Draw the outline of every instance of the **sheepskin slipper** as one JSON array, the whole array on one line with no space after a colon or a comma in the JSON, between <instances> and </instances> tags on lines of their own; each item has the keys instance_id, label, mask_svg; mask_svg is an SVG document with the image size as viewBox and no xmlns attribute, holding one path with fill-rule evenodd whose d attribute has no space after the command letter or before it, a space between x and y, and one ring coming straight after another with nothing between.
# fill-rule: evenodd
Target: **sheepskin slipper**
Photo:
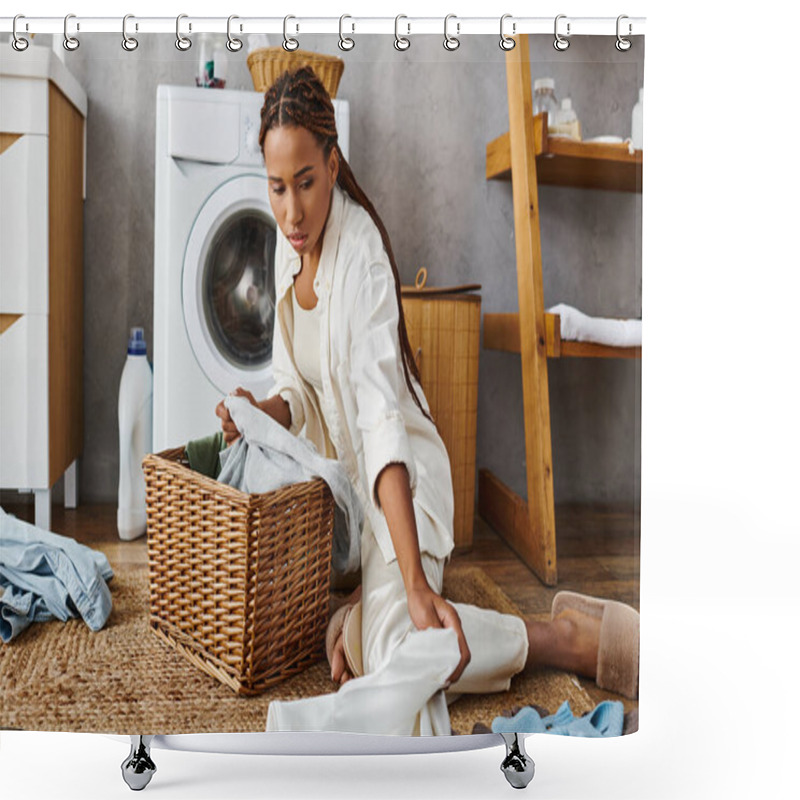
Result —
<instances>
[{"instance_id":1,"label":"sheepskin slipper","mask_svg":"<svg viewBox=\"0 0 800 800\"><path fill-rule=\"evenodd\" d=\"M345 618L351 607L350 605L344 604L337 609L331 617L326 631L325 646L328 663L332 666L332 658L334 646L343 628Z\"/></svg>"},{"instance_id":2,"label":"sheepskin slipper","mask_svg":"<svg viewBox=\"0 0 800 800\"><path fill-rule=\"evenodd\" d=\"M328 664L332 664L333 648L341 632L343 636L344 654L348 669L353 677L363 676L363 670L361 650L361 600L353 604L346 604L342 606L332 615L327 628L325 645Z\"/></svg>"},{"instance_id":3,"label":"sheepskin slipper","mask_svg":"<svg viewBox=\"0 0 800 800\"><path fill-rule=\"evenodd\" d=\"M639 666L639 613L631 607L617 601L601 599L563 590L554 597L551 612L551 620L566 610L571 609L601 620L597 667L596 683L601 688L618 693L633 699L638 698Z\"/></svg>"},{"instance_id":4,"label":"sheepskin slipper","mask_svg":"<svg viewBox=\"0 0 800 800\"><path fill-rule=\"evenodd\" d=\"M345 657L352 676L357 677L363 676L364 672L361 646L362 604L359 599L350 609L344 620L343 629L343 640Z\"/></svg>"}]
</instances>

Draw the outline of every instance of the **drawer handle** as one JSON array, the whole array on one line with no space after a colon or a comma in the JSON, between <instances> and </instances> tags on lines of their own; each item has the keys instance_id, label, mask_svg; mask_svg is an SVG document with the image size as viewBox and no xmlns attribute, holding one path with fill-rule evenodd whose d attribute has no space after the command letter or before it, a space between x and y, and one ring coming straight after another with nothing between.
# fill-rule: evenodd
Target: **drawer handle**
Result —
<instances>
[{"instance_id":1,"label":"drawer handle","mask_svg":"<svg viewBox=\"0 0 800 800\"><path fill-rule=\"evenodd\" d=\"M4 333L7 329L11 327L16 321L23 316L20 314L11 314L5 313L0 315L0 334Z\"/></svg>"}]
</instances>

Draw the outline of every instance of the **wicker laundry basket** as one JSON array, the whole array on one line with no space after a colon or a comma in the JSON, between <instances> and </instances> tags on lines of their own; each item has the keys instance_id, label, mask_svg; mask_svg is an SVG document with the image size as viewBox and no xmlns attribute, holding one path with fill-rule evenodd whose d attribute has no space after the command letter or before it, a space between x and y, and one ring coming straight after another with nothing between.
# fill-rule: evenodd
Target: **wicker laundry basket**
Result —
<instances>
[{"instance_id":1,"label":"wicker laundry basket","mask_svg":"<svg viewBox=\"0 0 800 800\"><path fill-rule=\"evenodd\" d=\"M190 469L182 447L147 456L143 462L146 486L148 550L150 589L150 623L155 632L196 666L244 696L259 693L324 658L324 638L329 615L329 583L334 504L329 488L321 478L262 494L246 494Z\"/></svg>"},{"instance_id":2,"label":"wicker laundry basket","mask_svg":"<svg viewBox=\"0 0 800 800\"><path fill-rule=\"evenodd\" d=\"M248 55L247 62L252 78L255 90L262 93L266 92L284 71L298 69L304 66L311 66L325 87L331 98L335 98L344 67L344 61L338 57L300 49L290 52L285 51L281 46L256 49Z\"/></svg>"},{"instance_id":3,"label":"wicker laundry basket","mask_svg":"<svg viewBox=\"0 0 800 800\"><path fill-rule=\"evenodd\" d=\"M421 383L435 423L445 445L450 459L454 496L454 536L456 549L465 550L472 546L475 508L476 446L481 297L470 292L482 288L475 284L445 288L425 287L427 274L423 268L419 271L414 287L403 286L401 291L405 320L410 343L421 375Z\"/></svg>"}]
</instances>

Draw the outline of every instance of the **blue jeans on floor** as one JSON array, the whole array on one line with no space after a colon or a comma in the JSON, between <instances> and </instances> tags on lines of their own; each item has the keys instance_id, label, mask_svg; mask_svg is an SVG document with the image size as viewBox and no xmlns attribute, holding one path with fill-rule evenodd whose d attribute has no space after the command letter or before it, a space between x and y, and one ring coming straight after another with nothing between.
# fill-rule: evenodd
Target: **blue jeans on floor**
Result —
<instances>
[{"instance_id":1,"label":"blue jeans on floor","mask_svg":"<svg viewBox=\"0 0 800 800\"><path fill-rule=\"evenodd\" d=\"M10 515L0 508L0 639L7 643L32 623L56 618L62 621L80 615L94 632L103 627L111 611L111 595L106 582L113 577L113 571L105 555L69 538L44 530Z\"/></svg>"}]
</instances>

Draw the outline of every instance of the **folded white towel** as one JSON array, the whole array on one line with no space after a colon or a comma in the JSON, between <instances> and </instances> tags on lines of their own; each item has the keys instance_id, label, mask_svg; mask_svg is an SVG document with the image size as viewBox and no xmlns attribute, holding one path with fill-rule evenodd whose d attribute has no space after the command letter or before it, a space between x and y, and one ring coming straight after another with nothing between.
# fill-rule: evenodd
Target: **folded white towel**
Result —
<instances>
[{"instance_id":1,"label":"folded white towel","mask_svg":"<svg viewBox=\"0 0 800 800\"><path fill-rule=\"evenodd\" d=\"M591 342L616 347L642 346L642 321L637 319L616 319L593 317L587 315L575 308L565 304L559 304L548 309L548 313L560 315L561 339L584 342Z\"/></svg>"}]
</instances>

